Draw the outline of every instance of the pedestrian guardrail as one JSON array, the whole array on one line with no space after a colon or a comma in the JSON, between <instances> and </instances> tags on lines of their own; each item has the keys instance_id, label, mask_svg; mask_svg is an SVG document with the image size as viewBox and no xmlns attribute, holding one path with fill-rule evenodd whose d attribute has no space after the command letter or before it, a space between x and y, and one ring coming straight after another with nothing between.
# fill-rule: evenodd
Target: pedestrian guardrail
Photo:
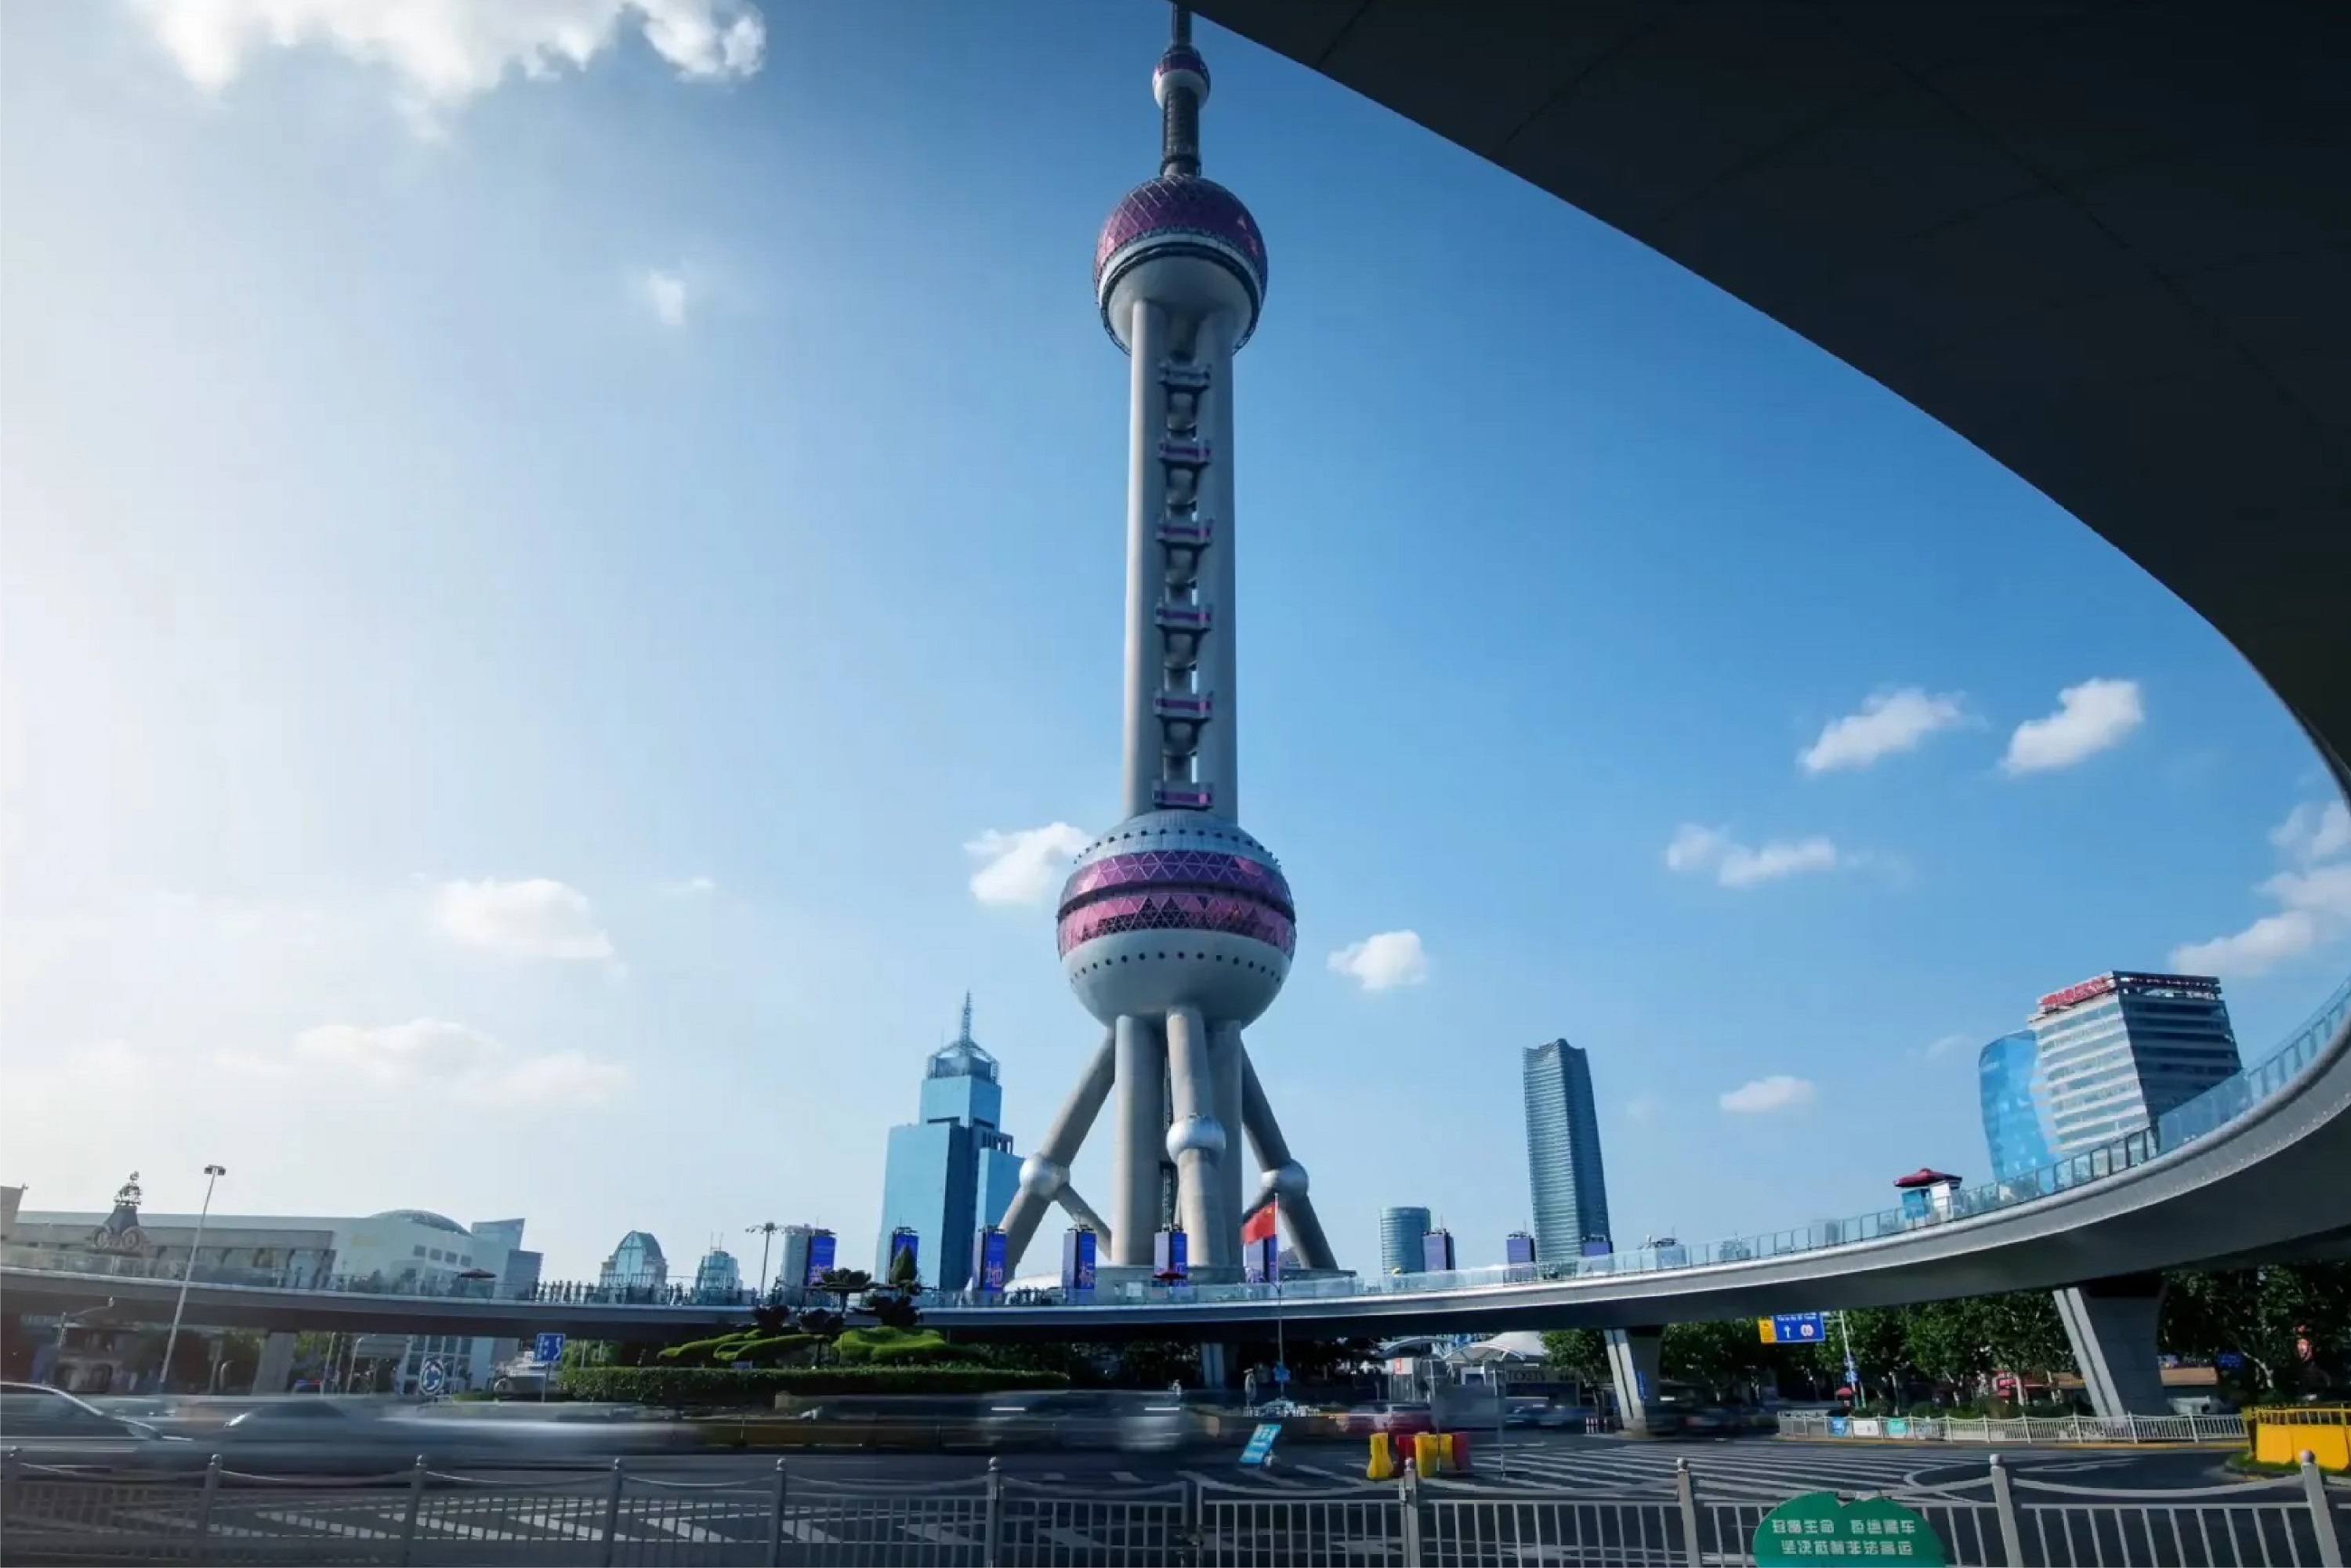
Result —
<instances>
[{"instance_id":1,"label":"pedestrian guardrail","mask_svg":"<svg viewBox=\"0 0 2351 1568\"><path fill-rule=\"evenodd\" d=\"M1815 1412L1782 1412L1777 1418L1781 1436L1816 1438L1893 1439L1989 1444L2135 1443L2244 1443L2247 1438L2247 1416L2234 1415L2143 1416L1981 1418L1963 1417L1842 1416Z\"/></svg>"},{"instance_id":2,"label":"pedestrian guardrail","mask_svg":"<svg viewBox=\"0 0 2351 1568\"><path fill-rule=\"evenodd\" d=\"M526 1482L434 1471L425 1462L372 1480L313 1482L232 1472L216 1457L198 1479L134 1478L26 1465L9 1456L0 1484L0 1526L10 1563L195 1563L362 1564L859 1564L943 1568L1267 1568L1343 1563L1354 1568L1492 1568L1529 1563L1579 1568L1730 1568L1753 1563L1752 1545L1774 1502L1709 1496L1687 1459L1677 1463L1671 1496L1607 1497L1405 1475L1396 1483L1287 1490L1196 1479L1088 1491L1019 1480L995 1468L970 1480L895 1487L802 1478L779 1462L770 1475L699 1482L626 1469ZM1952 1568L2340 1568L2351 1488L2330 1484L2306 1456L2297 1474L2272 1481L2129 1494L2011 1478L1995 1453L1981 1477L1880 1494L1916 1514ZM1839 1542L1851 1554L1899 1558L1891 1542Z\"/></svg>"}]
</instances>

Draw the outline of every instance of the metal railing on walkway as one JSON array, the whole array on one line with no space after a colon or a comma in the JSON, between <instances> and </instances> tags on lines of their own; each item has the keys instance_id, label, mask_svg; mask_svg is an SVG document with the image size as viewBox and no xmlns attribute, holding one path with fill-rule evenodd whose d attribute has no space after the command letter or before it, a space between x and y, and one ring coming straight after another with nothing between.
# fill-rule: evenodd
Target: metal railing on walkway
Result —
<instances>
[{"instance_id":1,"label":"metal railing on walkway","mask_svg":"<svg viewBox=\"0 0 2351 1568\"><path fill-rule=\"evenodd\" d=\"M1538 1563L1567 1568L1731 1568L1749 1563L1773 1502L1708 1496L1687 1459L1677 1463L1671 1496L1625 1497L1494 1487L1462 1478L1307 1488L1193 1480L1086 1490L1017 1480L992 1466L982 1478L914 1486L850 1485L796 1475L779 1461L770 1475L697 1482L625 1469L526 1482L435 1472L424 1463L371 1481L307 1482L230 1472L216 1458L198 1479L135 1479L31 1467L9 1458L0 1487L0 1532L11 1564L149 1563L807 1565L930 1568L1502 1568ZM2011 1479L1996 1454L1981 1477L1881 1494L1914 1512L1954 1568L2340 1568L2351 1488L2330 1487L2314 1464L2278 1480L2135 1494ZM1891 1540L1854 1540L1818 1555L1934 1559Z\"/></svg>"},{"instance_id":2,"label":"metal railing on walkway","mask_svg":"<svg viewBox=\"0 0 2351 1568\"><path fill-rule=\"evenodd\" d=\"M2246 1417L2235 1415L2004 1417L1844 1416L1809 1412L1782 1412L1777 1418L1780 1436L1813 1438L1901 1439L1988 1444L2098 1443L2245 1443L2247 1437Z\"/></svg>"}]
</instances>

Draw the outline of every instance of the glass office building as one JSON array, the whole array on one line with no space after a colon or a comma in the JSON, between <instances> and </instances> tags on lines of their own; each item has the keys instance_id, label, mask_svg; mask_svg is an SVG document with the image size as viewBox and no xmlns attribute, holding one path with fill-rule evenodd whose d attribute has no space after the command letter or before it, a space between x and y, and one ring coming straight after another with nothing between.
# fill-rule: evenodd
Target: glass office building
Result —
<instances>
[{"instance_id":1,"label":"glass office building","mask_svg":"<svg viewBox=\"0 0 2351 1568\"><path fill-rule=\"evenodd\" d=\"M959 1038L929 1057L921 1092L919 1122L891 1128L888 1140L883 1202L873 1274L886 1279L891 1259L891 1238L902 1228L916 1232L918 1260L925 1285L945 1291L961 1290L969 1283L974 1244L979 1229L999 1223L1018 1189L1019 1163L1009 1135L1000 1129L1002 1094L997 1061L972 1040L970 999L966 997Z\"/></svg>"},{"instance_id":2,"label":"glass office building","mask_svg":"<svg viewBox=\"0 0 2351 1568\"><path fill-rule=\"evenodd\" d=\"M600 1269L599 1284L603 1290L654 1294L665 1289L667 1282L667 1263L659 1241L649 1233L633 1229L625 1235Z\"/></svg>"},{"instance_id":3,"label":"glass office building","mask_svg":"<svg viewBox=\"0 0 2351 1568\"><path fill-rule=\"evenodd\" d=\"M1382 1211L1380 1221L1381 1273L1384 1276L1418 1272L1422 1267L1424 1239L1433 1225L1431 1211L1424 1207L1390 1207Z\"/></svg>"},{"instance_id":4,"label":"glass office building","mask_svg":"<svg viewBox=\"0 0 2351 1568\"><path fill-rule=\"evenodd\" d=\"M2044 1101L2050 1155L2058 1161L2127 1136L2241 1070L2241 1060L2218 979L2202 977L2111 972L2043 997L2031 1020L2039 1057L2038 1077Z\"/></svg>"},{"instance_id":5,"label":"glass office building","mask_svg":"<svg viewBox=\"0 0 2351 1568\"><path fill-rule=\"evenodd\" d=\"M1586 1052L1562 1039L1527 1049L1522 1066L1529 1165L1539 1263L1581 1257L1587 1239L1608 1239L1611 1231L1595 1101Z\"/></svg>"},{"instance_id":6,"label":"glass office building","mask_svg":"<svg viewBox=\"0 0 2351 1568\"><path fill-rule=\"evenodd\" d=\"M1995 1181L2014 1181L2055 1162L2051 1145L2037 1036L2029 1029L1998 1038L1982 1048L1979 1060L1980 1094L1982 1124Z\"/></svg>"}]
</instances>

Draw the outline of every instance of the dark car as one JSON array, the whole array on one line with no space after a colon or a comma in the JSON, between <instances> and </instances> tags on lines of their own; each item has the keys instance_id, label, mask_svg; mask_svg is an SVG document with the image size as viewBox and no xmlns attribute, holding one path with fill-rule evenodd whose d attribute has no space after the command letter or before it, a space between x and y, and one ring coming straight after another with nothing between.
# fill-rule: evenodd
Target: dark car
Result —
<instances>
[{"instance_id":1,"label":"dark car","mask_svg":"<svg viewBox=\"0 0 2351 1568\"><path fill-rule=\"evenodd\" d=\"M20 1383L0 1383L0 1441L27 1464L99 1469L146 1469L191 1463L196 1451L184 1441L142 1421L109 1413L74 1396L51 1387Z\"/></svg>"}]
</instances>

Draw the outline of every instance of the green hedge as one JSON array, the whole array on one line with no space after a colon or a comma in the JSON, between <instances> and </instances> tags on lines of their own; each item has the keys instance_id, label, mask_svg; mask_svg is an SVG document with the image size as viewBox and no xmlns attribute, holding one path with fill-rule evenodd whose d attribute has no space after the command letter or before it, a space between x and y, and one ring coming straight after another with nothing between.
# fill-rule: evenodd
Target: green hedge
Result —
<instances>
[{"instance_id":1,"label":"green hedge","mask_svg":"<svg viewBox=\"0 0 2351 1568\"><path fill-rule=\"evenodd\" d=\"M844 1364L904 1366L945 1364L958 1362L959 1354L938 1332L932 1330L904 1331L878 1327L846 1331L835 1341L835 1351Z\"/></svg>"},{"instance_id":2,"label":"green hedge","mask_svg":"<svg viewBox=\"0 0 2351 1568\"><path fill-rule=\"evenodd\" d=\"M1069 1379L1058 1374L1017 1372L981 1366L877 1366L734 1370L726 1368L661 1366L632 1367L611 1366L564 1368L556 1385L566 1396L582 1401L635 1403L669 1406L741 1406L770 1404L776 1395L951 1395L1067 1387Z\"/></svg>"}]
</instances>

